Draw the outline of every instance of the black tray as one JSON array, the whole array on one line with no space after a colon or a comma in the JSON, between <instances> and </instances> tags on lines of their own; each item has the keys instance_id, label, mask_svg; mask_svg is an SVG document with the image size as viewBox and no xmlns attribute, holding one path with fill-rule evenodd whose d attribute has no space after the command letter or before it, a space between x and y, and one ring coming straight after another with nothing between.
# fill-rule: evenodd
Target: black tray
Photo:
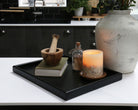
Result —
<instances>
[{"instance_id":1,"label":"black tray","mask_svg":"<svg viewBox=\"0 0 138 110\"><path fill-rule=\"evenodd\" d=\"M107 74L108 75L104 78L96 80L89 80L84 78L79 75L79 72L76 72L72 71L72 67L70 61L67 68L65 71L65 72L61 78L57 77L42 77L34 76L34 72L35 68L41 61L40 59L39 61L29 62L29 63L13 66L13 71L18 74L29 80L47 90L51 92L56 95L65 100L68 100L75 97L88 92L104 86L120 80L122 79L122 74L111 70L106 69L104 70Z\"/></svg>"}]
</instances>

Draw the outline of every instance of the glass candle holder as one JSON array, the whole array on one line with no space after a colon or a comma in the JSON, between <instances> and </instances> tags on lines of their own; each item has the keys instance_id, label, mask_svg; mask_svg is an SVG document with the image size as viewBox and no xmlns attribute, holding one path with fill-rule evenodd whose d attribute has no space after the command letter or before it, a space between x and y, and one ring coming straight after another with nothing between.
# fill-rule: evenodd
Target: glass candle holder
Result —
<instances>
[{"instance_id":1,"label":"glass candle holder","mask_svg":"<svg viewBox=\"0 0 138 110\"><path fill-rule=\"evenodd\" d=\"M87 50L83 51L83 65L82 69L83 68L81 73L81 77L82 76L86 78L93 79L101 78L103 75L103 52L99 50Z\"/></svg>"}]
</instances>

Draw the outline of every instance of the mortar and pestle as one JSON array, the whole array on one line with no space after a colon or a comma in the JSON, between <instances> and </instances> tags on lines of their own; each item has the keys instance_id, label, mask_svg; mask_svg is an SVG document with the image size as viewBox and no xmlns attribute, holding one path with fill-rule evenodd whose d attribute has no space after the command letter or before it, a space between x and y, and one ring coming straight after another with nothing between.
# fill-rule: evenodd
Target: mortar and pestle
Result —
<instances>
[{"instance_id":1,"label":"mortar and pestle","mask_svg":"<svg viewBox=\"0 0 138 110\"><path fill-rule=\"evenodd\" d=\"M57 48L57 44L59 37L59 35L55 34L53 34L52 37L53 37L52 42L50 48L46 48L41 50L41 54L43 58L47 65L51 66L55 66L58 65L62 57L63 53L63 49L61 48Z\"/></svg>"}]
</instances>

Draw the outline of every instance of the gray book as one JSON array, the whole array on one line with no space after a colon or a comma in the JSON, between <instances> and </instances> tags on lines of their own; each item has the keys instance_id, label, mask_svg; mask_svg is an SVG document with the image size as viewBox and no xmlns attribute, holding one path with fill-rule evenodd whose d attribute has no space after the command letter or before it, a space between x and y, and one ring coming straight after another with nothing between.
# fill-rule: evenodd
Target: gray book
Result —
<instances>
[{"instance_id":1,"label":"gray book","mask_svg":"<svg viewBox=\"0 0 138 110\"><path fill-rule=\"evenodd\" d=\"M37 76L41 76L56 77L61 77L63 74L65 70L68 65L67 60L69 59L66 57L62 57L62 58L57 66L50 66L46 65L45 61L44 60L40 62L40 63L37 67L36 65L35 72L36 77Z\"/></svg>"}]
</instances>

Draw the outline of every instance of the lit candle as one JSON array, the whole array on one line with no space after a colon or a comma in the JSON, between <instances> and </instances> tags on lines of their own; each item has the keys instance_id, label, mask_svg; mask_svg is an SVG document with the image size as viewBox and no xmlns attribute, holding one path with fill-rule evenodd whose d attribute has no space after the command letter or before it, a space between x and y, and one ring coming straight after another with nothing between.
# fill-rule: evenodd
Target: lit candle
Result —
<instances>
[{"instance_id":1,"label":"lit candle","mask_svg":"<svg viewBox=\"0 0 138 110\"><path fill-rule=\"evenodd\" d=\"M99 50L87 50L83 51L83 69L81 74L83 74L81 75L87 78L93 78L91 79L96 78L98 78L102 76L103 74L103 52Z\"/></svg>"}]
</instances>

